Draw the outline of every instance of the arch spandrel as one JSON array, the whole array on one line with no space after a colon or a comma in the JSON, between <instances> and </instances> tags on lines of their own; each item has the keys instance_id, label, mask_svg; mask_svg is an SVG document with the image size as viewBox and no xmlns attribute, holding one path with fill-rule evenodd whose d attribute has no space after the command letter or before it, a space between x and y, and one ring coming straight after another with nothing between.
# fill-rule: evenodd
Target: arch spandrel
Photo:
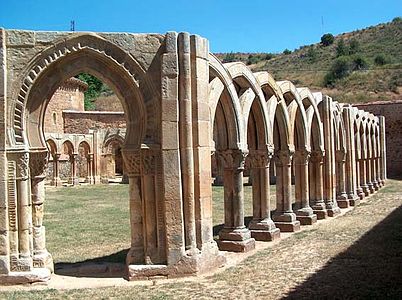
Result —
<instances>
[{"instance_id":1,"label":"arch spandrel","mask_svg":"<svg viewBox=\"0 0 402 300\"><path fill-rule=\"evenodd\" d=\"M12 128L8 138L9 145L14 147L27 141L31 147L43 147L44 139L40 134L42 121L46 105L43 105L44 97L48 101L51 95L61 83L63 79L83 71L90 71L114 87L120 99L124 98L123 105L126 112L135 111L135 115L141 119L139 123L129 119L128 124L136 125L136 130L141 129L141 136L147 138L157 138L158 108L159 103L148 104L158 98L158 89L154 88L148 76L143 69L130 54L98 35L89 33L82 34L72 34L65 38L54 42L54 44L33 57L16 82L12 98L16 99L9 111L9 128ZM152 120L152 127L146 120ZM125 87L120 86L123 80ZM125 89L124 96L120 92ZM136 144L141 143L137 140Z\"/></svg>"}]
</instances>

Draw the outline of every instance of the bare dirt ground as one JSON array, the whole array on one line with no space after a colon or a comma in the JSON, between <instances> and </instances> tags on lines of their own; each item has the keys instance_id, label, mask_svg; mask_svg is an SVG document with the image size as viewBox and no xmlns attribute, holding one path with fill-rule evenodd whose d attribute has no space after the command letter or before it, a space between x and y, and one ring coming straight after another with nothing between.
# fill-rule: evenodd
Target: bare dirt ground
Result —
<instances>
[{"instance_id":1,"label":"bare dirt ground","mask_svg":"<svg viewBox=\"0 0 402 300\"><path fill-rule=\"evenodd\" d=\"M141 282L127 282L119 278L80 278L64 276L56 276L47 284L0 288L0 298L13 299L155 299L322 299L402 299L402 181L389 180L384 188L352 210L344 211L342 216L322 221L313 226L305 227L304 231L286 237L275 243L258 243L258 250L248 255L246 259L240 262L240 255L228 254L228 267L214 274L184 279Z\"/></svg>"}]
</instances>

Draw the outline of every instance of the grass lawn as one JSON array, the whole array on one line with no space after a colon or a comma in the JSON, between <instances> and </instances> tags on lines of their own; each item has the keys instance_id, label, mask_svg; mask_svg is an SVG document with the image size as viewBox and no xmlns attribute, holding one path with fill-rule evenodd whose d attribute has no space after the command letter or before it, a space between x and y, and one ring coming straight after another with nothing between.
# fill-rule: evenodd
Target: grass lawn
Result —
<instances>
[{"instance_id":1,"label":"grass lawn","mask_svg":"<svg viewBox=\"0 0 402 300\"><path fill-rule=\"evenodd\" d=\"M47 245L49 251L53 256L55 263L71 263L98 258L103 261L124 262L125 252L130 246L129 210L128 199L128 185L118 184L116 185L91 185L62 188L47 188L46 193L46 201L44 223L46 227ZM223 187L213 186L213 226L223 224L224 220L223 197ZM245 202L245 216L252 216L252 186L244 186ZM271 186L271 193L275 194L275 187ZM275 202L275 196L271 195L271 202Z\"/></svg>"},{"instance_id":2,"label":"grass lawn","mask_svg":"<svg viewBox=\"0 0 402 300\"><path fill-rule=\"evenodd\" d=\"M402 299L402 181L388 180L387 186L351 211L338 218L319 223L308 230L294 234L269 248L261 250L237 265L210 276L180 281L160 281L154 286L133 285L122 287L113 287L90 289L19 291L0 292L0 298L13 299L193 299L372 299ZM56 261L73 261L107 255L129 246L127 191L127 186L101 186L54 190L47 193L47 214L45 219L48 230L48 246ZM250 187L245 187L246 211L251 209ZM221 188L214 188L214 198L219 199L219 195ZM117 225L122 227L121 232L113 232ZM213 211L218 215L219 209Z\"/></svg>"}]
</instances>

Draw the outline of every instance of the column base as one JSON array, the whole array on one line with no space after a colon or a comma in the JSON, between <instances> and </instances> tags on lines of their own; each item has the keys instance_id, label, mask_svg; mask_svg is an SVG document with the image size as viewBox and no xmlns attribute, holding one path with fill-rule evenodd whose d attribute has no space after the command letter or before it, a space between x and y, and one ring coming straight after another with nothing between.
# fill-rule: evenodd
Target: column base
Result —
<instances>
[{"instance_id":1,"label":"column base","mask_svg":"<svg viewBox=\"0 0 402 300\"><path fill-rule=\"evenodd\" d=\"M217 241L217 242L219 249L219 250L223 251L238 252L248 252L255 249L255 238L251 238L243 241L220 240Z\"/></svg>"},{"instance_id":2,"label":"column base","mask_svg":"<svg viewBox=\"0 0 402 300\"><path fill-rule=\"evenodd\" d=\"M38 282L45 282L49 280L51 276L51 273L49 269L45 268L34 268L30 271L26 272L11 272L7 274L0 274L0 285L20 284L24 284Z\"/></svg>"},{"instance_id":3,"label":"column base","mask_svg":"<svg viewBox=\"0 0 402 300\"><path fill-rule=\"evenodd\" d=\"M130 264L127 265L127 279L131 281L136 280L146 280L160 278L174 278L199 274L212 271L223 266L227 259L219 252L215 242L213 240L208 247L202 246L203 250L193 254L192 255L186 254L178 261L171 265L166 265L162 264L158 265Z\"/></svg>"},{"instance_id":4,"label":"column base","mask_svg":"<svg viewBox=\"0 0 402 300\"><path fill-rule=\"evenodd\" d=\"M60 178L58 176L57 178L53 178L51 181L51 185L57 187L62 186L62 182Z\"/></svg>"},{"instance_id":5,"label":"column base","mask_svg":"<svg viewBox=\"0 0 402 300\"><path fill-rule=\"evenodd\" d=\"M341 212L339 207L332 207L334 208L330 208L328 209L327 207L327 212L329 217L334 217L340 214Z\"/></svg>"},{"instance_id":6,"label":"column base","mask_svg":"<svg viewBox=\"0 0 402 300\"><path fill-rule=\"evenodd\" d=\"M280 238L280 231L277 227L276 229L274 222L270 219L267 219L263 220L252 220L249 225L249 229L251 232L251 237L259 241L272 241L276 240Z\"/></svg>"},{"instance_id":7,"label":"column base","mask_svg":"<svg viewBox=\"0 0 402 300\"><path fill-rule=\"evenodd\" d=\"M223 228L219 233L219 239L217 242L220 251L244 252L247 252L255 248L255 239L251 237L251 231L247 228L234 229L228 228Z\"/></svg>"},{"instance_id":8,"label":"column base","mask_svg":"<svg viewBox=\"0 0 402 300\"><path fill-rule=\"evenodd\" d=\"M373 182L373 187L375 191L378 191L380 187L379 183L376 181Z\"/></svg>"},{"instance_id":9,"label":"column base","mask_svg":"<svg viewBox=\"0 0 402 300\"><path fill-rule=\"evenodd\" d=\"M347 208L350 206L350 202L349 199L345 199L343 198L341 199L337 199L337 203L340 208Z\"/></svg>"},{"instance_id":10,"label":"column base","mask_svg":"<svg viewBox=\"0 0 402 300\"><path fill-rule=\"evenodd\" d=\"M301 216L297 215L296 219L300 222L301 225L312 225L317 222L317 218L318 218L316 214L313 214L309 216Z\"/></svg>"},{"instance_id":11,"label":"column base","mask_svg":"<svg viewBox=\"0 0 402 300\"><path fill-rule=\"evenodd\" d=\"M357 195L356 197L349 199L349 202L350 206L356 206L360 204L360 199Z\"/></svg>"},{"instance_id":12,"label":"column base","mask_svg":"<svg viewBox=\"0 0 402 300\"><path fill-rule=\"evenodd\" d=\"M370 192L370 190L368 186L366 185L367 186L362 186L363 192L365 197L369 196Z\"/></svg>"},{"instance_id":13,"label":"column base","mask_svg":"<svg viewBox=\"0 0 402 300\"><path fill-rule=\"evenodd\" d=\"M50 253L46 250L42 253L34 254L33 257L33 267L36 268L45 268L49 270L52 274L54 271L54 266L53 259Z\"/></svg>"},{"instance_id":14,"label":"column base","mask_svg":"<svg viewBox=\"0 0 402 300\"><path fill-rule=\"evenodd\" d=\"M328 216L327 210L325 209L322 209L318 210L313 210L314 214L316 215L318 220L322 220L327 218Z\"/></svg>"},{"instance_id":15,"label":"column base","mask_svg":"<svg viewBox=\"0 0 402 300\"><path fill-rule=\"evenodd\" d=\"M281 232L295 232L300 230L300 222L297 220L293 221L285 222L275 222L276 227L280 229Z\"/></svg>"},{"instance_id":16,"label":"column base","mask_svg":"<svg viewBox=\"0 0 402 300\"><path fill-rule=\"evenodd\" d=\"M373 183L369 183L368 186L368 187L370 194L373 194L375 191Z\"/></svg>"}]
</instances>

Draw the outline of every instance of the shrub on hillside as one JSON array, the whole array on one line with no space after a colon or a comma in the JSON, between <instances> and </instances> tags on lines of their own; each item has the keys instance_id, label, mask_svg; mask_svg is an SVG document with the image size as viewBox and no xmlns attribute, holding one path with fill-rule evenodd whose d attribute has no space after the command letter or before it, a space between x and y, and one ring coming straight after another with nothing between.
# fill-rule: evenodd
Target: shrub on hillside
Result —
<instances>
[{"instance_id":1,"label":"shrub on hillside","mask_svg":"<svg viewBox=\"0 0 402 300\"><path fill-rule=\"evenodd\" d=\"M342 56L335 60L328 73L325 75L324 80L324 85L328 87L332 87L334 84L336 80L341 79L345 77L350 74L351 68L351 62L349 57Z\"/></svg>"},{"instance_id":2,"label":"shrub on hillside","mask_svg":"<svg viewBox=\"0 0 402 300\"><path fill-rule=\"evenodd\" d=\"M311 62L315 62L317 60L318 54L316 48L313 46L312 46L308 48L307 53L308 54L306 54L308 58Z\"/></svg>"},{"instance_id":3,"label":"shrub on hillside","mask_svg":"<svg viewBox=\"0 0 402 300\"><path fill-rule=\"evenodd\" d=\"M359 55L358 55L354 57L352 61L352 70L354 71L363 70L368 68L368 63L365 58Z\"/></svg>"},{"instance_id":4,"label":"shrub on hillside","mask_svg":"<svg viewBox=\"0 0 402 300\"><path fill-rule=\"evenodd\" d=\"M292 53L292 51L288 49L285 49L283 52L283 54L288 55Z\"/></svg>"},{"instance_id":5,"label":"shrub on hillside","mask_svg":"<svg viewBox=\"0 0 402 300\"><path fill-rule=\"evenodd\" d=\"M345 56L349 54L349 50L345 43L343 39L341 39L337 42L336 49L336 57Z\"/></svg>"},{"instance_id":6,"label":"shrub on hillside","mask_svg":"<svg viewBox=\"0 0 402 300\"><path fill-rule=\"evenodd\" d=\"M360 45L358 41L359 40L357 40L353 38L349 43L349 54L354 54L360 51Z\"/></svg>"},{"instance_id":7,"label":"shrub on hillside","mask_svg":"<svg viewBox=\"0 0 402 300\"><path fill-rule=\"evenodd\" d=\"M335 38L334 37L331 33L328 33L324 34L321 38L321 44L324 46L328 46L334 43Z\"/></svg>"},{"instance_id":8,"label":"shrub on hillside","mask_svg":"<svg viewBox=\"0 0 402 300\"><path fill-rule=\"evenodd\" d=\"M222 60L223 64L224 63L234 62L236 59L236 57L234 53L232 52L226 54L225 55Z\"/></svg>"},{"instance_id":9,"label":"shrub on hillside","mask_svg":"<svg viewBox=\"0 0 402 300\"><path fill-rule=\"evenodd\" d=\"M385 65L388 61L386 57L382 54L378 54L374 59L374 63L379 66Z\"/></svg>"}]
</instances>

